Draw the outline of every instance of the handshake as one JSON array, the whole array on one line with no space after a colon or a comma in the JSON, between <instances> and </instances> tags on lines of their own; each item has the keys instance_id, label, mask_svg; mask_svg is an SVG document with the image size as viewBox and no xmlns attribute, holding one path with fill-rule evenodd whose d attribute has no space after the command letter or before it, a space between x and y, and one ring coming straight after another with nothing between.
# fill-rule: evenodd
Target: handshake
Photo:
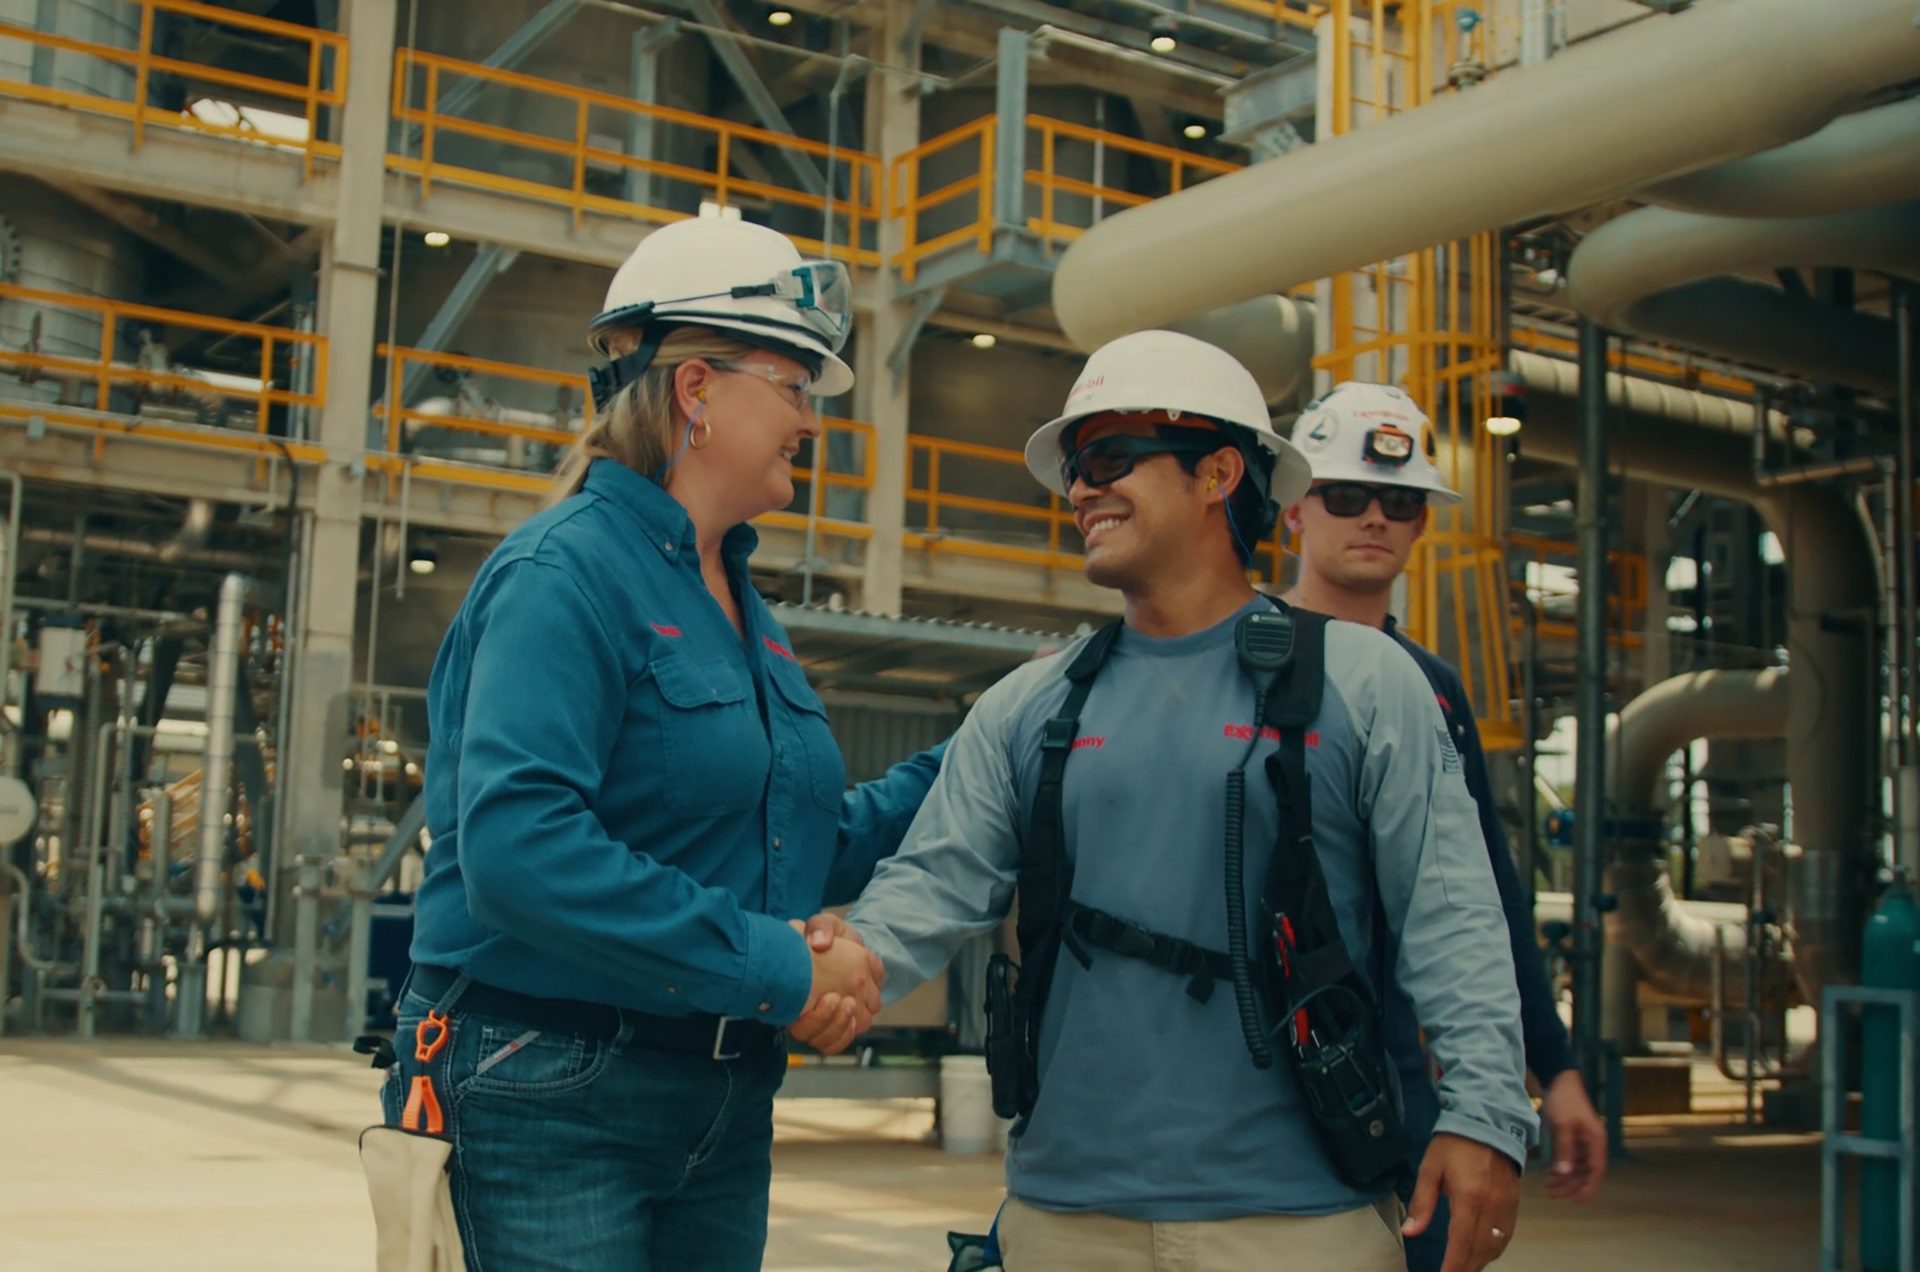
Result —
<instances>
[{"instance_id":1,"label":"handshake","mask_svg":"<svg viewBox=\"0 0 1920 1272\"><path fill-rule=\"evenodd\" d=\"M839 916L822 912L807 921L791 920L789 924L806 938L812 959L812 980L808 1001L800 1017L788 1029L789 1036L829 1056L845 1050L857 1036L868 1029L881 1006L881 991L886 973L878 956L867 950L857 933Z\"/></svg>"}]
</instances>

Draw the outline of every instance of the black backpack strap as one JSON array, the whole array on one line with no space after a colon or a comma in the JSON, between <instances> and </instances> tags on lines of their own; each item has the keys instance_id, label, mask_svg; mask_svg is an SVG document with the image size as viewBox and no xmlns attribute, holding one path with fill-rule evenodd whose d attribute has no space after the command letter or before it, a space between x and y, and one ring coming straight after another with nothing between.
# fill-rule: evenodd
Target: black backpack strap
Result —
<instances>
[{"instance_id":1,"label":"black backpack strap","mask_svg":"<svg viewBox=\"0 0 1920 1272\"><path fill-rule=\"evenodd\" d=\"M1023 845L1017 883L1017 937L1021 966L1008 1006L1010 1038L1002 1047L1018 1054L1018 1064L1008 1055L996 1066L990 1049L989 1068L995 1072L996 1108L1003 1116L1020 1116L1015 1131L1021 1131L1037 1097L1039 1027L1063 937L1073 873L1066 851L1063 799L1064 770L1078 735L1079 719L1098 673L1110 654L1123 624L1118 618L1093 634L1066 669L1070 688L1059 712L1043 725L1041 768L1029 830Z\"/></svg>"},{"instance_id":2,"label":"black backpack strap","mask_svg":"<svg viewBox=\"0 0 1920 1272\"><path fill-rule=\"evenodd\" d=\"M1278 749L1265 764L1276 797L1280 832L1264 895L1265 913L1285 917L1290 927L1293 951L1286 979L1289 998L1297 1004L1310 994L1323 998L1323 1008L1347 1024L1357 1011L1372 1012L1375 1003L1369 982L1356 972L1339 927L1314 843L1311 789L1305 758L1307 729L1319 714L1324 689L1326 617L1296 608L1292 613L1299 625L1292 668L1276 687L1267 712L1281 736Z\"/></svg>"},{"instance_id":3,"label":"black backpack strap","mask_svg":"<svg viewBox=\"0 0 1920 1272\"><path fill-rule=\"evenodd\" d=\"M1063 799L1064 769L1078 735L1079 719L1097 675L1109 655L1123 623L1117 619L1095 633L1075 656L1066 673L1070 689L1058 713L1043 724L1041 768L1029 833L1023 850L1017 885L1019 913L1016 929L1024 966L1035 944L1062 925L1072 880L1072 867L1066 856Z\"/></svg>"}]
</instances>

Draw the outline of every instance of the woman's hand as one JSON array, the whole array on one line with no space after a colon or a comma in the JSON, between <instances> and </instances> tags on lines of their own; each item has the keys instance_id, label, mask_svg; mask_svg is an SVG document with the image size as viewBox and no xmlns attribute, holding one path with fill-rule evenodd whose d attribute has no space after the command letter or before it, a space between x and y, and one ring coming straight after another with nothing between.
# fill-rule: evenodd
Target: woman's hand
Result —
<instances>
[{"instance_id":1,"label":"woman's hand","mask_svg":"<svg viewBox=\"0 0 1920 1272\"><path fill-rule=\"evenodd\" d=\"M789 1036L829 1056L845 1050L857 1036L869 1029L881 1006L880 993L886 973L878 957L865 949L857 933L836 915L821 914L804 923L793 919L792 926L806 937L813 959L813 979L808 1004L799 1019L789 1026Z\"/></svg>"}]
</instances>

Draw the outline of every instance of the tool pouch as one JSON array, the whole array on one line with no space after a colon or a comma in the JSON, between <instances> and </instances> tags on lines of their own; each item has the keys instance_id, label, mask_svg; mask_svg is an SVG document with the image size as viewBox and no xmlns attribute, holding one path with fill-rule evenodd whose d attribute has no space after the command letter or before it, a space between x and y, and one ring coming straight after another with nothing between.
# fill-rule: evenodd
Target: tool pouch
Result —
<instances>
[{"instance_id":1,"label":"tool pouch","mask_svg":"<svg viewBox=\"0 0 1920 1272\"><path fill-rule=\"evenodd\" d=\"M1321 1141L1339 1177L1356 1189L1370 1191L1393 1185L1405 1168L1411 1146L1386 1073L1376 1014L1368 1012L1333 1039L1286 1046L1294 1073Z\"/></svg>"}]
</instances>

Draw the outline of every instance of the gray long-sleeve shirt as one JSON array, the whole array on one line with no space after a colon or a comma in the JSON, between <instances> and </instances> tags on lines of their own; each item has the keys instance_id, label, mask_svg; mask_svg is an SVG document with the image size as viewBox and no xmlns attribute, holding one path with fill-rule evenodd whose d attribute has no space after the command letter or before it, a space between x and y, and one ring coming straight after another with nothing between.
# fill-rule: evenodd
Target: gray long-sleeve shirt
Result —
<instances>
[{"instance_id":1,"label":"gray long-sleeve shirt","mask_svg":"<svg viewBox=\"0 0 1920 1272\"><path fill-rule=\"evenodd\" d=\"M1430 690L1412 660L1381 632L1343 622L1327 627L1326 692L1306 749L1320 859L1343 935L1358 968L1374 968L1374 898L1399 941L1397 979L1416 1005L1442 1076L1437 1129L1488 1144L1521 1163L1538 1125L1524 1088L1519 1012L1503 917L1460 764ZM1032 1205L1065 1210L1094 1209L1149 1220L1213 1219L1260 1213L1327 1214L1369 1201L1332 1172L1285 1063L1260 1071L1250 1062L1229 989L1197 1004L1180 976L1095 949L1090 969L1063 952L1040 1029L1041 1097L1009 1156L1009 1192ZM1210 630L1166 640L1124 631L1091 692L1063 784L1067 850L1075 862L1074 898L1145 926L1224 949L1224 778L1249 749L1254 689L1236 663L1231 636L1238 617L1268 603L1258 599ZM882 865L849 919L888 967L887 995L896 998L943 968L966 937L992 929L1008 913L1038 783L1041 727L1061 706L1074 647L1014 672L983 696L961 728L900 853ZM1276 838L1277 809L1262 766L1278 735L1268 734L1248 764L1247 834L1250 911Z\"/></svg>"}]
</instances>

